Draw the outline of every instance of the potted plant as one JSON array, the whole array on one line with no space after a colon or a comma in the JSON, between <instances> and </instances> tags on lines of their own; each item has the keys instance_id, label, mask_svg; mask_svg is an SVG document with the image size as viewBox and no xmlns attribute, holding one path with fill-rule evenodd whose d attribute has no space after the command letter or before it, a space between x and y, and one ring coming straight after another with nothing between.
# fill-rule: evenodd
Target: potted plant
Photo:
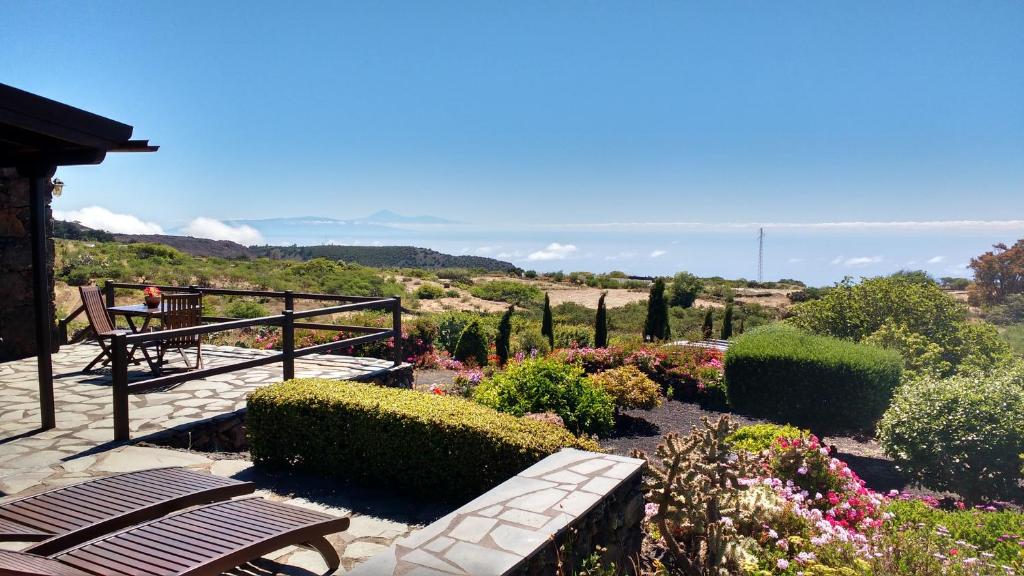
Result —
<instances>
[{"instance_id":1,"label":"potted plant","mask_svg":"<svg viewBox=\"0 0 1024 576\"><path fill-rule=\"evenodd\" d=\"M151 308L154 308L160 305L161 301L161 292L159 288L155 286L149 286L144 289L144 300L146 305Z\"/></svg>"}]
</instances>

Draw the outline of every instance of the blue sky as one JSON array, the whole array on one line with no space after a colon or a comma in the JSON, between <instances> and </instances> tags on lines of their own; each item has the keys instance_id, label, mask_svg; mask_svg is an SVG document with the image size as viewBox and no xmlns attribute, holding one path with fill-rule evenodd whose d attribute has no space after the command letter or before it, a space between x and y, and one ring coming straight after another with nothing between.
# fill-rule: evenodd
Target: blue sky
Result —
<instances>
[{"instance_id":1,"label":"blue sky","mask_svg":"<svg viewBox=\"0 0 1024 576\"><path fill-rule=\"evenodd\" d=\"M196 217L219 220L291 216L360 217L385 207L409 214L436 214L482 226L549 226L521 232L516 241L526 256L555 242L579 248L563 260L534 262L571 269L593 267L614 253L614 234L589 261L581 255L598 250L564 225L634 223L635 234L622 234L623 252L667 255L630 264L638 272L659 272L694 262L705 273L734 273L721 262L748 256L690 240L672 253L671 234L642 242L651 222L778 223L999 220L1024 220L1024 3L1020 2L566 2L130 3L7 3L0 41L0 81L133 124L137 135L162 145L158 154L112 157L99 167L61 169L67 192L54 207L64 213L96 206L174 231L191 225ZM885 229L896 241L910 233L927 253L903 254L874 245L879 229L806 234L780 228L772 234L793 239L784 253L772 252L775 275L797 272L833 278L807 262L882 258L854 268L871 272L942 256L948 267L994 242L1024 236L1024 225L957 225L920 232ZM739 235L746 251L749 230L709 233Z\"/></svg>"}]
</instances>

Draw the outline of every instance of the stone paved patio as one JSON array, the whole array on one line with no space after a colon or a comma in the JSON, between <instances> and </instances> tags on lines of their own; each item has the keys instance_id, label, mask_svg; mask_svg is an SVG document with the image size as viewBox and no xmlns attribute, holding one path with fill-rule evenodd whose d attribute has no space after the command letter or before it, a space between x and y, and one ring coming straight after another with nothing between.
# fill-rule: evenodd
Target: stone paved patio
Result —
<instances>
[{"instance_id":1,"label":"stone paved patio","mask_svg":"<svg viewBox=\"0 0 1024 576\"><path fill-rule=\"evenodd\" d=\"M262 496L353 518L349 530L329 538L343 557L343 571L388 547L396 538L410 534L410 525L427 523L451 509L436 509L432 503L418 503L311 478L285 479L262 476L242 455L207 454L113 442L110 373L81 374L80 370L99 352L95 345L64 346L53 358L57 428L40 432L35 358L0 364L0 497L28 494L112 473L164 466L185 466L256 482ZM130 424L134 444L173 427L198 423L244 408L248 391L281 380L281 365L274 364L188 382L171 389L130 396ZM390 369L391 362L379 359L313 355L296 360L296 376L341 379L364 377ZM269 561L242 569L237 574L319 574L325 569L317 553L291 547L268 557ZM203 346L207 367L232 363L270 352L222 346ZM137 380L150 376L144 365L130 368L130 379ZM24 543L0 545L9 549L20 549Z\"/></svg>"}]
</instances>

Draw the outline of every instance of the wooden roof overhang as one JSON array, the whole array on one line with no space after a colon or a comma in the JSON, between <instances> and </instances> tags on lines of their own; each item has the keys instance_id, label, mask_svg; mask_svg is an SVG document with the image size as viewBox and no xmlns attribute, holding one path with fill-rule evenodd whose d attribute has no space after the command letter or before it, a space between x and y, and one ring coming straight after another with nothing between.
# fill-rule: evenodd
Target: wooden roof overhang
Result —
<instances>
[{"instance_id":1,"label":"wooden roof overhang","mask_svg":"<svg viewBox=\"0 0 1024 576\"><path fill-rule=\"evenodd\" d=\"M41 429L52 429L56 424L51 357L51 333L54 315L50 311L47 246L48 201L52 187L50 180L58 166L100 164L109 152L152 152L158 149L146 140L131 140L134 127L0 83L0 167L14 167L29 183L33 293L34 320L40 400Z\"/></svg>"}]
</instances>

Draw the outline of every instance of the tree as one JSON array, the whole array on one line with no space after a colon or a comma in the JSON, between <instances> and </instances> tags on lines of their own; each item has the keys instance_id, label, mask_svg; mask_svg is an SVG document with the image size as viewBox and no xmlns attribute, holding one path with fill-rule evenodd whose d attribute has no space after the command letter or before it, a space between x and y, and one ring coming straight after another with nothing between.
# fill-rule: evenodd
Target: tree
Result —
<instances>
[{"instance_id":1,"label":"tree","mask_svg":"<svg viewBox=\"0 0 1024 576\"><path fill-rule=\"evenodd\" d=\"M1011 248L1001 243L993 246L994 250L972 259L970 265L974 272L975 282L970 294L971 302L977 305L1001 304L1009 295L1024 293L1024 239L1020 239Z\"/></svg>"},{"instance_id":2,"label":"tree","mask_svg":"<svg viewBox=\"0 0 1024 576\"><path fill-rule=\"evenodd\" d=\"M599 299L595 321L595 331L594 346L598 348L605 348L608 344L607 312L605 302L606 293L602 293Z\"/></svg>"},{"instance_id":3,"label":"tree","mask_svg":"<svg viewBox=\"0 0 1024 576\"><path fill-rule=\"evenodd\" d=\"M671 284L669 304L672 306L679 306L685 308L691 307L704 286L703 281L699 278L692 274L687 272L679 272L673 279Z\"/></svg>"},{"instance_id":4,"label":"tree","mask_svg":"<svg viewBox=\"0 0 1024 576\"><path fill-rule=\"evenodd\" d=\"M733 312L733 304L728 304L725 309L721 333L721 339L728 340L733 334L732 322Z\"/></svg>"},{"instance_id":5,"label":"tree","mask_svg":"<svg viewBox=\"0 0 1024 576\"><path fill-rule=\"evenodd\" d=\"M706 312L702 326L702 336L704 340L711 340L713 333L713 312L711 308L708 308Z\"/></svg>"},{"instance_id":6,"label":"tree","mask_svg":"<svg viewBox=\"0 0 1024 576\"><path fill-rule=\"evenodd\" d=\"M745 330L745 319L740 317L739 324L737 331L737 334L743 334Z\"/></svg>"},{"instance_id":7,"label":"tree","mask_svg":"<svg viewBox=\"0 0 1024 576\"><path fill-rule=\"evenodd\" d=\"M510 344L512 327L511 322L514 306L512 304L503 315L498 324L496 342L496 353L498 358L499 364L503 366L508 360L510 353Z\"/></svg>"},{"instance_id":8,"label":"tree","mask_svg":"<svg viewBox=\"0 0 1024 576\"><path fill-rule=\"evenodd\" d=\"M547 337L551 349L554 349L554 333L552 315L550 300L548 293L545 293L542 323L541 334Z\"/></svg>"},{"instance_id":9,"label":"tree","mask_svg":"<svg viewBox=\"0 0 1024 576\"><path fill-rule=\"evenodd\" d=\"M488 358L487 341L482 328L478 320L473 320L466 327L460 336L455 349L454 358L462 362L472 362L479 366L486 366L488 362Z\"/></svg>"},{"instance_id":10,"label":"tree","mask_svg":"<svg viewBox=\"0 0 1024 576\"><path fill-rule=\"evenodd\" d=\"M647 315L644 328L644 340L667 340L671 334L669 325L668 306L665 296L665 281L661 278L657 278L653 284L649 294Z\"/></svg>"}]
</instances>

